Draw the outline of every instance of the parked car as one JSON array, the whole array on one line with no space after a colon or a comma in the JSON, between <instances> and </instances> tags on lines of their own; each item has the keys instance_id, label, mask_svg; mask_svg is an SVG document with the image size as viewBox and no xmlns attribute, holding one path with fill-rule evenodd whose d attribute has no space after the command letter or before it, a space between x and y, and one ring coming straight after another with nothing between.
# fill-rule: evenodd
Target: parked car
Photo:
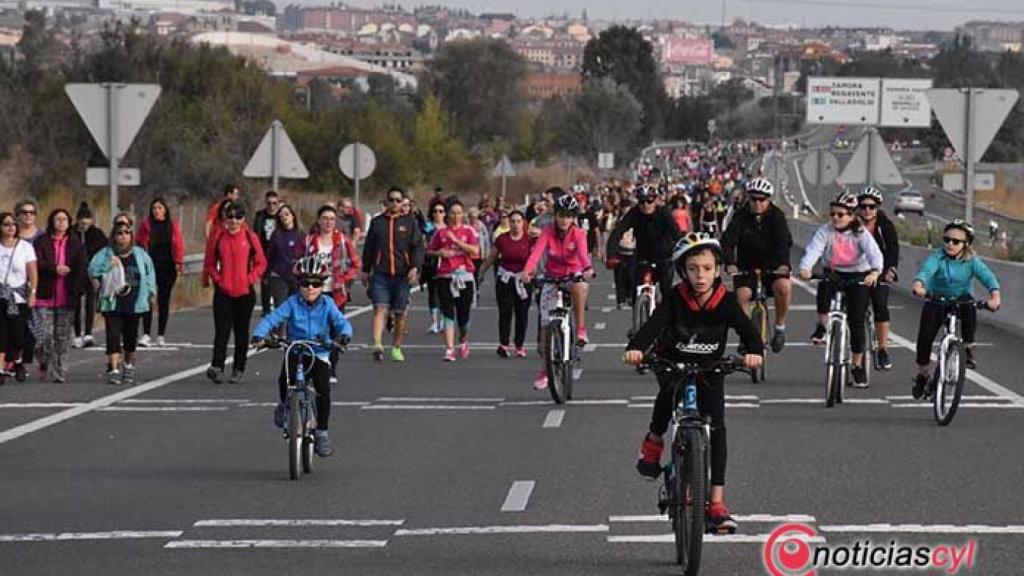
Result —
<instances>
[{"instance_id":1,"label":"parked car","mask_svg":"<svg viewBox=\"0 0 1024 576\"><path fill-rule=\"evenodd\" d=\"M914 212L923 217L925 206L924 198L920 192L916 190L907 188L899 192L895 201L894 212L897 216L902 212Z\"/></svg>"}]
</instances>

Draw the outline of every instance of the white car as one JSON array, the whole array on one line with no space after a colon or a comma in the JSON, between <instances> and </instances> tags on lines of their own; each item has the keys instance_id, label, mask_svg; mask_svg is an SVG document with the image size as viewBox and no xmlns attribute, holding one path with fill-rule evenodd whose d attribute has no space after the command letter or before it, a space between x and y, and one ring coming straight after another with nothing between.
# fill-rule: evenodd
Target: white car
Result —
<instances>
[{"instance_id":1,"label":"white car","mask_svg":"<svg viewBox=\"0 0 1024 576\"><path fill-rule=\"evenodd\" d=\"M924 216L925 204L923 196L919 191L911 189L906 189L899 192L895 201L894 210L895 216L903 212L915 212L920 216Z\"/></svg>"}]
</instances>

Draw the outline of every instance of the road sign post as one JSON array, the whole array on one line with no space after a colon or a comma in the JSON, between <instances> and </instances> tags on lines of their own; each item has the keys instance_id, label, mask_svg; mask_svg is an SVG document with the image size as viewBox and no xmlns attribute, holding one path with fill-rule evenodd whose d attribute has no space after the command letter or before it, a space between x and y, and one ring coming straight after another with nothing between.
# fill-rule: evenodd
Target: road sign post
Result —
<instances>
[{"instance_id":1,"label":"road sign post","mask_svg":"<svg viewBox=\"0 0 1024 576\"><path fill-rule=\"evenodd\" d=\"M360 201L361 181L373 174L376 166L376 157L373 150L361 142L356 142L346 146L339 155L339 166L344 175L353 180L355 201L357 207Z\"/></svg>"},{"instance_id":2,"label":"road sign post","mask_svg":"<svg viewBox=\"0 0 1024 576\"><path fill-rule=\"evenodd\" d=\"M505 198L507 191L507 178L511 177L515 177L516 173L507 155L503 155L492 172L492 177L501 177L501 188L500 197Z\"/></svg>"},{"instance_id":3,"label":"road sign post","mask_svg":"<svg viewBox=\"0 0 1024 576\"><path fill-rule=\"evenodd\" d=\"M308 178L309 174L296 149L280 121L274 120L244 170L243 175L249 178L271 178L273 191L279 191L279 178L303 179Z\"/></svg>"},{"instance_id":4,"label":"road sign post","mask_svg":"<svg viewBox=\"0 0 1024 576\"><path fill-rule=\"evenodd\" d=\"M1011 89L961 88L957 89L934 89L927 92L932 109L943 128L953 147L964 164L965 220L973 222L975 179L975 163L981 159L1004 120L1019 98L1018 90Z\"/></svg>"},{"instance_id":5,"label":"road sign post","mask_svg":"<svg viewBox=\"0 0 1024 576\"><path fill-rule=\"evenodd\" d=\"M109 190L111 219L115 216L118 210L118 186L140 185L139 170L121 168L120 163L153 106L161 91L161 86L153 84L125 84L119 83L85 84L72 83L65 86L65 91L100 149L109 160L109 166L106 170L106 177L99 175L96 168L87 169L86 185L107 186Z\"/></svg>"}]
</instances>

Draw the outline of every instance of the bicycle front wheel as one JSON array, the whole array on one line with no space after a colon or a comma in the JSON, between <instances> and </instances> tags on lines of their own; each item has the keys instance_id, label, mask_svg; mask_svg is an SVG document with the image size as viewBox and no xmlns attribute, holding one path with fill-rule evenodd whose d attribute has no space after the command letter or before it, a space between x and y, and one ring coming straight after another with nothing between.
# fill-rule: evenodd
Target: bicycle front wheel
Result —
<instances>
[{"instance_id":1,"label":"bicycle front wheel","mask_svg":"<svg viewBox=\"0 0 1024 576\"><path fill-rule=\"evenodd\" d=\"M302 440L302 425L301 414L298 395L293 393L290 399L288 422L288 454L289 476L291 480L297 480L300 474L301 464Z\"/></svg>"},{"instance_id":2,"label":"bicycle front wheel","mask_svg":"<svg viewBox=\"0 0 1024 576\"><path fill-rule=\"evenodd\" d=\"M877 345L873 314L869 312L866 317L865 322L865 344L863 360L861 366L865 369L866 381L870 385L872 371L876 368L877 354Z\"/></svg>"},{"instance_id":3,"label":"bicycle front wheel","mask_svg":"<svg viewBox=\"0 0 1024 576\"><path fill-rule=\"evenodd\" d=\"M553 320L548 324L549 345L546 360L546 367L548 378L548 389L555 404L563 404L568 398L567 379L572 379L572 369L570 359L565 357L565 336L562 331L561 320Z\"/></svg>"},{"instance_id":4,"label":"bicycle front wheel","mask_svg":"<svg viewBox=\"0 0 1024 576\"><path fill-rule=\"evenodd\" d=\"M934 414L937 424L944 427L951 422L957 410L961 397L966 368L964 360L964 354L963 343L957 339L953 339L943 342L938 359L943 363L937 379L933 396Z\"/></svg>"},{"instance_id":5,"label":"bicycle front wheel","mask_svg":"<svg viewBox=\"0 0 1024 576\"><path fill-rule=\"evenodd\" d=\"M826 360L827 367L826 390L826 407L833 407L836 403L841 401L842 379L845 368L842 364L842 349L843 343L841 337L842 326L837 321L829 328L828 344Z\"/></svg>"},{"instance_id":6,"label":"bicycle front wheel","mask_svg":"<svg viewBox=\"0 0 1024 576\"><path fill-rule=\"evenodd\" d=\"M683 569L683 573L688 576L695 576L699 572L705 528L706 483L707 475L705 459L705 440L700 430L693 428L685 428L680 430L682 435L682 450L678 457L681 461L681 466L676 469L677 517L675 535L677 551L677 560Z\"/></svg>"}]
</instances>

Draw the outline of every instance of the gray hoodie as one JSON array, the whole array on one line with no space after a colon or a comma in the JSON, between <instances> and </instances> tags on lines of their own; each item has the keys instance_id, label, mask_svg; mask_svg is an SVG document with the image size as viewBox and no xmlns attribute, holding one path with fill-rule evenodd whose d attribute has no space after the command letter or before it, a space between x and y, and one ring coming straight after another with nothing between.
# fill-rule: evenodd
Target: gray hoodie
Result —
<instances>
[{"instance_id":1,"label":"gray hoodie","mask_svg":"<svg viewBox=\"0 0 1024 576\"><path fill-rule=\"evenodd\" d=\"M810 270L820 258L825 268L840 272L868 272L872 270L882 271L884 264L883 256L873 236L862 228L856 234L850 230L839 232L831 224L827 223L818 228L807 247L799 265L799 270Z\"/></svg>"}]
</instances>

